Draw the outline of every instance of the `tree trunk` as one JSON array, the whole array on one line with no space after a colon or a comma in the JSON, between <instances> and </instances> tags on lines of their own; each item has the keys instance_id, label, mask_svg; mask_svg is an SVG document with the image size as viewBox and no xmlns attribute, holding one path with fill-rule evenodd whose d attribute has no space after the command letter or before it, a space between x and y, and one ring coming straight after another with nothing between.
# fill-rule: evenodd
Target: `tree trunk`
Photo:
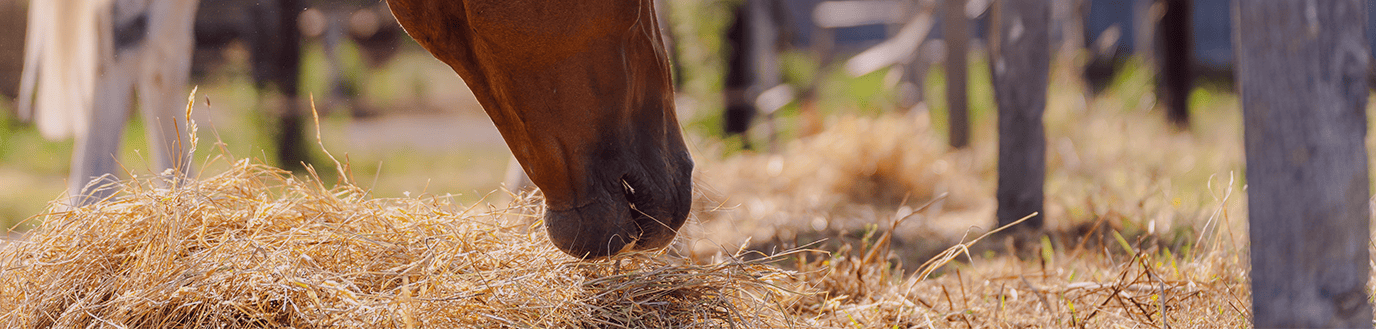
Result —
<instances>
[{"instance_id":1,"label":"tree trunk","mask_svg":"<svg viewBox=\"0 0 1376 329\"><path fill-rule=\"evenodd\" d=\"M1367 156L1365 152L1368 50L1364 33L1367 11L1365 0L1250 0L1235 2L1237 75L1244 115L1250 224L1254 326L1259 328L1344 327L1372 327L1372 309L1367 299L1369 222Z\"/></svg>"},{"instance_id":2,"label":"tree trunk","mask_svg":"<svg viewBox=\"0 0 1376 329\"><path fill-rule=\"evenodd\" d=\"M1050 55L1049 25L1050 5L1045 1L999 0L995 6L995 39L991 62L998 113L999 146L997 199L998 203L997 217L1000 225L1010 223L1035 212L1040 213L1043 208L1043 189L1045 177L1045 137L1042 116L1046 101ZM1024 223L1026 227L1041 228L1043 215L1039 215Z\"/></svg>"},{"instance_id":3,"label":"tree trunk","mask_svg":"<svg viewBox=\"0 0 1376 329\"><path fill-rule=\"evenodd\" d=\"M969 131L967 85L968 53L968 22L964 10L966 0L947 0L944 5L945 15L943 22L943 37L946 46L945 69L947 79L946 83L947 87L946 92L948 107L949 141L950 146L954 148L965 148L969 142ZM923 77L917 77L919 85Z\"/></svg>"}]
</instances>

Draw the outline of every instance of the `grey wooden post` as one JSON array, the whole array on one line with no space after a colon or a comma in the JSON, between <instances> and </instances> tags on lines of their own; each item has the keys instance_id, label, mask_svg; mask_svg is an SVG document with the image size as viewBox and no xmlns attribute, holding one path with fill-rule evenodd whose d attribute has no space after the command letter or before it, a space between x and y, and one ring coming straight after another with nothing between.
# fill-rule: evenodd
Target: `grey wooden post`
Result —
<instances>
[{"instance_id":1,"label":"grey wooden post","mask_svg":"<svg viewBox=\"0 0 1376 329\"><path fill-rule=\"evenodd\" d=\"M1365 106L1369 95L1367 77L1369 54L1365 35L1367 0L1249 0L1235 2L1237 77L1244 117L1250 224L1254 326L1260 328L1343 327L1372 327L1372 309L1367 300L1369 220Z\"/></svg>"},{"instance_id":2,"label":"grey wooden post","mask_svg":"<svg viewBox=\"0 0 1376 329\"><path fill-rule=\"evenodd\" d=\"M995 39L991 62L995 95L998 111L999 148L997 197L998 201L997 217L1001 225L1013 222L1034 212L1042 213L1046 145L1042 116L1046 102L1050 53L1049 27L1050 1L999 0L995 6ZM1039 215L1025 222L1024 226L1038 228L1042 226L1043 216Z\"/></svg>"},{"instance_id":3,"label":"grey wooden post","mask_svg":"<svg viewBox=\"0 0 1376 329\"><path fill-rule=\"evenodd\" d=\"M945 67L947 88L946 92L948 107L949 145L954 148L965 148L969 142L969 131L967 86L968 52L968 20L965 13L966 0L947 0L943 6L945 12L942 35L946 46ZM917 78L920 85L922 77Z\"/></svg>"}]
</instances>

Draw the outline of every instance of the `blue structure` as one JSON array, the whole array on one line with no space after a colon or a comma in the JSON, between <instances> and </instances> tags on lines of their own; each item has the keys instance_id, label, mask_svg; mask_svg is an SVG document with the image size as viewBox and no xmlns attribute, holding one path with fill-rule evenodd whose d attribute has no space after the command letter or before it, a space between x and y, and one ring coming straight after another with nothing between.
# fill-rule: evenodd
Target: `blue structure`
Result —
<instances>
[{"instance_id":1,"label":"blue structure","mask_svg":"<svg viewBox=\"0 0 1376 329\"><path fill-rule=\"evenodd\" d=\"M1208 70L1230 70L1233 56L1231 42L1231 18L1230 0L1194 0L1191 20L1194 40L1193 55L1196 63L1200 68ZM1090 43L1100 38L1104 32L1116 25L1122 33L1116 44L1118 54L1129 54L1134 52L1136 43L1133 20L1136 0L1087 0L1088 13L1085 18L1086 37Z\"/></svg>"},{"instance_id":2,"label":"blue structure","mask_svg":"<svg viewBox=\"0 0 1376 329\"><path fill-rule=\"evenodd\" d=\"M1200 69L1214 71L1231 71L1234 56L1232 42L1232 0L1193 0L1192 20L1194 61ZM1134 3L1140 0L1086 0L1090 11L1086 14L1085 24L1088 40L1095 40L1105 31L1116 24L1124 32L1117 45L1119 52L1124 54L1133 52L1135 34L1132 30ZM1376 44L1376 33L1372 33L1376 23L1376 4L1368 2L1368 38L1372 44Z\"/></svg>"},{"instance_id":3,"label":"blue structure","mask_svg":"<svg viewBox=\"0 0 1376 329\"><path fill-rule=\"evenodd\" d=\"M1193 59L1199 71L1231 72L1234 57L1232 43L1232 0L1192 0L1191 20L1193 35ZM1091 44L1110 28L1117 26L1121 33L1115 45L1117 56L1135 53L1134 11L1145 6L1134 7L1136 3L1145 0L1085 0L1088 10L1084 19L1086 43ZM792 31L790 43L804 47L810 43L813 23L811 14L812 8L824 0L777 0L783 5L787 24ZM888 37L889 30L879 25L834 29L835 43L841 51L855 51L877 43ZM1376 46L1376 0L1370 0L1368 7L1368 39ZM971 25L972 38L982 39L987 32L987 13ZM940 22L928 37L941 38ZM1376 47L1373 47L1373 56L1376 56Z\"/></svg>"}]
</instances>

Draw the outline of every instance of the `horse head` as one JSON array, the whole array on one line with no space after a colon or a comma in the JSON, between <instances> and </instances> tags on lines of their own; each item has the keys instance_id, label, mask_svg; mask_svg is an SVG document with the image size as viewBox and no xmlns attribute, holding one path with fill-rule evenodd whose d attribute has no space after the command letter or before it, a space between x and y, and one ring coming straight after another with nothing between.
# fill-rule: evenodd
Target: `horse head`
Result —
<instances>
[{"instance_id":1,"label":"horse head","mask_svg":"<svg viewBox=\"0 0 1376 329\"><path fill-rule=\"evenodd\" d=\"M573 1L513 0L388 0L392 11L405 30L435 57L452 67L471 89L534 184L541 189L546 199L545 225L553 243L566 253L585 258L608 256L624 251L662 248L670 243L689 212L693 163L677 123L667 56L660 37L652 0L601 0Z\"/></svg>"}]
</instances>

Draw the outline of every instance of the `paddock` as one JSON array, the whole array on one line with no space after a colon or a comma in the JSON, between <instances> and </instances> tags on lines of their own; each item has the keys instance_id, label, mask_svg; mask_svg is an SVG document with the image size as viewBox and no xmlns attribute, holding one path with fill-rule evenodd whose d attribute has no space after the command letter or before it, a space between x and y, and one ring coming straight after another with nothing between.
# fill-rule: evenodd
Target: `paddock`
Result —
<instances>
[{"instance_id":1,"label":"paddock","mask_svg":"<svg viewBox=\"0 0 1376 329\"><path fill-rule=\"evenodd\" d=\"M6 116L0 126L0 186L25 186L0 190L0 222L14 229L0 245L0 323L15 327L81 326L88 327L823 327L1245 327L1254 325L1248 198L1252 197L1244 154L1243 99L1231 85L1204 81L1190 95L1191 126L1177 130L1164 120L1148 62L1130 59L1103 93L1090 94L1075 58L1052 54L1045 103L1046 175L1042 233L1025 240L987 234L997 226L997 104L989 57L977 46L969 56L970 144L965 150L948 148L944 73L933 69L921 81L928 99L921 107L900 106L894 68L851 77L838 66L809 68L807 55L783 53L785 84L804 77L818 82L816 103L784 105L777 114L777 148L748 150L720 134L722 66L710 46L679 48L683 85L678 90L679 118L695 161L694 207L688 223L670 249L583 262L553 249L542 227L540 195L508 192L499 186L509 153L461 80L409 42L396 58L369 75L364 97L392 113L362 119L342 113L321 113L311 151L331 162L294 175L271 164L256 93L235 60L200 83L189 117L196 121L195 177L177 184L160 184L140 149L125 149L119 158L124 172L112 198L73 210L57 207L70 144L41 141L37 131ZM669 27L683 44L716 45L729 10L708 1L669 1L680 24ZM305 45L302 94L323 95L329 88L319 45ZM129 133L125 145L143 145L138 133Z\"/></svg>"}]
</instances>

